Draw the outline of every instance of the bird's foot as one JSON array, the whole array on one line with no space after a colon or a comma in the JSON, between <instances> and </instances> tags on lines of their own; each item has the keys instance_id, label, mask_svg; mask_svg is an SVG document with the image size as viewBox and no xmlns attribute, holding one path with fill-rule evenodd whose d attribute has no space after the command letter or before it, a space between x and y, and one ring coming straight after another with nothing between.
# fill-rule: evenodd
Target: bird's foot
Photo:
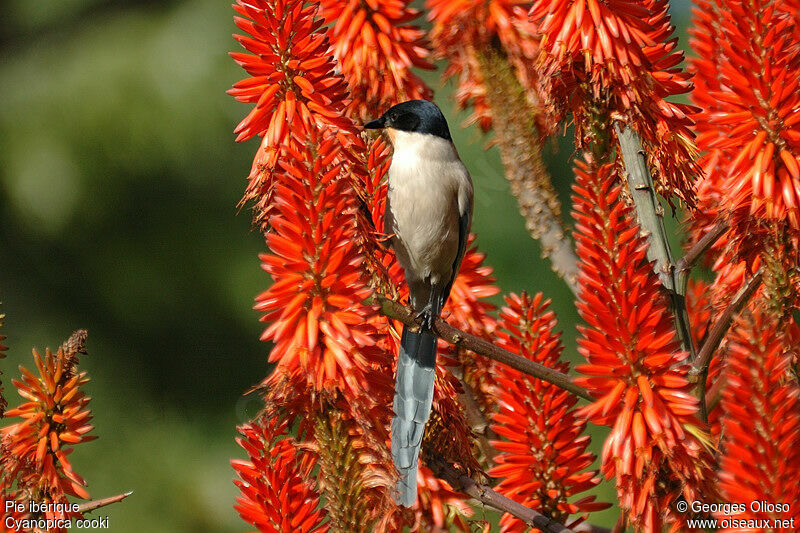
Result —
<instances>
[{"instance_id":1,"label":"bird's foot","mask_svg":"<svg viewBox=\"0 0 800 533\"><path fill-rule=\"evenodd\" d=\"M417 312L416 318L420 320L421 330L431 330L433 326L435 319L433 312L433 306L429 304L418 313Z\"/></svg>"}]
</instances>

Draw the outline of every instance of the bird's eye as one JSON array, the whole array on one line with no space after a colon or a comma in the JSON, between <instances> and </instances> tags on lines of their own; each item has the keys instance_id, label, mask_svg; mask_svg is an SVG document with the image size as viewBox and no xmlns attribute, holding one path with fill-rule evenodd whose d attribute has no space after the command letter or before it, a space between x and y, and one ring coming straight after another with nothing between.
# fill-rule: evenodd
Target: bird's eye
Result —
<instances>
[{"instance_id":1,"label":"bird's eye","mask_svg":"<svg viewBox=\"0 0 800 533\"><path fill-rule=\"evenodd\" d=\"M419 117L412 113L402 113L393 117L392 122L395 128L404 131L414 131L418 128L419 124Z\"/></svg>"}]
</instances>

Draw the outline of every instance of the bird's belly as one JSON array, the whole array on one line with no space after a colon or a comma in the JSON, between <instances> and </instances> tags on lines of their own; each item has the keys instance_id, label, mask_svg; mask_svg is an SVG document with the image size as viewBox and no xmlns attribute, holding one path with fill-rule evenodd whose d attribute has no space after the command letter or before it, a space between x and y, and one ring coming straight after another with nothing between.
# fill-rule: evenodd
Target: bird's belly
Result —
<instances>
[{"instance_id":1,"label":"bird's belly","mask_svg":"<svg viewBox=\"0 0 800 533\"><path fill-rule=\"evenodd\" d=\"M392 240L396 255L407 276L411 275L420 279L430 278L431 284L449 278L458 250L458 211L456 196L444 188L432 187L430 182L426 183L422 180L408 180L401 185L389 188L386 221L386 231L395 234Z\"/></svg>"}]
</instances>

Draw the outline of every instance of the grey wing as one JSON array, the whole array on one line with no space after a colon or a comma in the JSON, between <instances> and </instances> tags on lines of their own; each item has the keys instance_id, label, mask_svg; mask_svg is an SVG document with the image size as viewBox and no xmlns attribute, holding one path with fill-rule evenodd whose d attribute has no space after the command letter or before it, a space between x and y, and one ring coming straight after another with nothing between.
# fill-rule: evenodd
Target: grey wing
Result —
<instances>
[{"instance_id":1,"label":"grey wing","mask_svg":"<svg viewBox=\"0 0 800 533\"><path fill-rule=\"evenodd\" d=\"M459 231L458 252L453 264L452 273L452 277L446 286L442 293L442 297L440 309L443 308L448 298L455 279L457 277L461 262L465 254L470 227L471 209L467 209L459 218Z\"/></svg>"}]
</instances>

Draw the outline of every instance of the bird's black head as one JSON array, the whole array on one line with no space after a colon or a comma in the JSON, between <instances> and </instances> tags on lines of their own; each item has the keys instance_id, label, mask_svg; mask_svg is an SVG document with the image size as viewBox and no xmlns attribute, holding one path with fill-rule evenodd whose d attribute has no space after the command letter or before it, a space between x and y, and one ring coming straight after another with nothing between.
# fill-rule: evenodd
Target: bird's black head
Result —
<instances>
[{"instance_id":1,"label":"bird's black head","mask_svg":"<svg viewBox=\"0 0 800 533\"><path fill-rule=\"evenodd\" d=\"M440 109L432 102L420 99L403 102L392 107L379 118L364 124L364 129L381 129L386 128L409 132L413 132L433 135L450 141L451 137L446 120Z\"/></svg>"}]
</instances>

